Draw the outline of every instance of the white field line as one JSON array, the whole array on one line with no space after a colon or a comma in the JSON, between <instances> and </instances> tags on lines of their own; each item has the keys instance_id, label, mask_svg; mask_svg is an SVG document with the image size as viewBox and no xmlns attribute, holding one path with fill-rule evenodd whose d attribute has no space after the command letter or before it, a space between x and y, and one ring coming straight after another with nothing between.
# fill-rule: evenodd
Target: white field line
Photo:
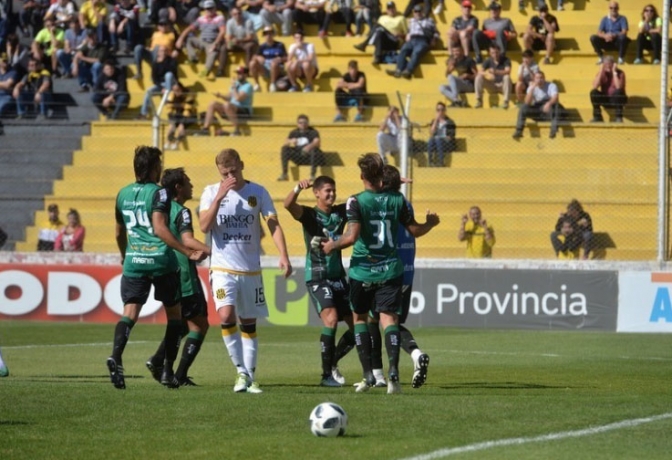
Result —
<instances>
[{"instance_id":1,"label":"white field line","mask_svg":"<svg viewBox=\"0 0 672 460\"><path fill-rule=\"evenodd\" d=\"M605 425L591 427L579 430L558 432L532 437L524 437L487 441L467 445L458 447L440 449L428 453L402 459L403 460L430 460L444 458L453 455L515 445L552 441L570 438L575 438L594 435L616 430L629 428L666 419L672 418L672 412L643 418L625 420Z\"/></svg>"}]
</instances>

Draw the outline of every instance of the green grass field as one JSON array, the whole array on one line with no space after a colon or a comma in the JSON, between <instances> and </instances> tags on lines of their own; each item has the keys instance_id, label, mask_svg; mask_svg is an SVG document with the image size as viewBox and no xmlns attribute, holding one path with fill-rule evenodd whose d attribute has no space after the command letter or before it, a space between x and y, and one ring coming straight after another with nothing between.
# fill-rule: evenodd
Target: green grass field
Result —
<instances>
[{"instance_id":1,"label":"green grass field","mask_svg":"<svg viewBox=\"0 0 672 460\"><path fill-rule=\"evenodd\" d=\"M624 335L578 332L489 331L424 328L415 330L416 339L431 358L427 385L417 390L410 388L411 362L407 355L402 356L403 395L386 395L383 388L357 395L349 384L362 378L355 351L340 363L349 385L336 389L320 388L318 328L260 327L260 354L257 378L265 392L261 395L233 394L234 371L216 327L212 329L190 374L200 386L168 391L153 380L143 365L162 337L163 326L137 325L124 355L127 388L124 392L111 387L104 362L111 349L113 325L38 323L7 321L0 323L0 344L11 375L0 380L0 459L204 459L227 458L250 459L393 459L410 458L519 459L668 459L672 457L672 337L663 335ZM327 400L341 404L349 414L349 425L344 438L315 438L309 431L307 419L312 407ZM616 427L600 428L620 421L629 421ZM644 417L644 423L631 422ZM648 419L663 414L663 419Z\"/></svg>"}]
</instances>

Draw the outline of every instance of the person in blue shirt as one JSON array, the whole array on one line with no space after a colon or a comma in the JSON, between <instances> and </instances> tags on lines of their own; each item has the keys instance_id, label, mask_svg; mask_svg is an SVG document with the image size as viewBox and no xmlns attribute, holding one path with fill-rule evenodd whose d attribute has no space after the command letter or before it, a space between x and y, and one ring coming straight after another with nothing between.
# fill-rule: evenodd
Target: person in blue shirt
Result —
<instances>
[{"instance_id":1,"label":"person in blue shirt","mask_svg":"<svg viewBox=\"0 0 672 460\"><path fill-rule=\"evenodd\" d=\"M598 33L591 36L590 41L598 57L598 64L602 64L603 60L603 52L609 50L614 51L618 51L618 65L623 64L628 45L631 40L627 37L628 29L628 22L626 17L619 14L619 4L612 0L609 4L609 14L602 18L598 29Z\"/></svg>"},{"instance_id":2,"label":"person in blue shirt","mask_svg":"<svg viewBox=\"0 0 672 460\"><path fill-rule=\"evenodd\" d=\"M262 72L269 78L269 91L274 93L277 89L276 82L282 74L284 69L284 65L287 61L288 56L284 43L274 40L274 30L272 26L268 26L263 28L263 34L266 40L261 45L257 53L250 61L250 74L255 82L254 91L260 91L259 77Z\"/></svg>"}]
</instances>

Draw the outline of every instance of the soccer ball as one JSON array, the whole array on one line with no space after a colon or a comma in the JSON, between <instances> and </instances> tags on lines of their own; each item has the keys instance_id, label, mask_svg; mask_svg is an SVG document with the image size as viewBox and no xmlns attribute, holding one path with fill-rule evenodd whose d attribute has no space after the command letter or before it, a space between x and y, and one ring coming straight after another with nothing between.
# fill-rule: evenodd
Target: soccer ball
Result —
<instances>
[{"instance_id":1,"label":"soccer ball","mask_svg":"<svg viewBox=\"0 0 672 460\"><path fill-rule=\"evenodd\" d=\"M309 418L311 431L315 436L322 437L334 437L344 435L348 419L347 415L340 405L330 402L325 402L316 406L311 413Z\"/></svg>"}]
</instances>

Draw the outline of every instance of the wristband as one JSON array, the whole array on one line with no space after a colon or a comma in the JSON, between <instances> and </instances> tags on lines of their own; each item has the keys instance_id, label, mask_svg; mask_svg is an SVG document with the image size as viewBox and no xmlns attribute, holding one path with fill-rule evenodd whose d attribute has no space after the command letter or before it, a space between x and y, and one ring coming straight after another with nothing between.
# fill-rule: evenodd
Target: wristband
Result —
<instances>
[{"instance_id":1,"label":"wristband","mask_svg":"<svg viewBox=\"0 0 672 460\"><path fill-rule=\"evenodd\" d=\"M296 184L293 190L295 194L299 194L301 190L301 188L299 184Z\"/></svg>"}]
</instances>

